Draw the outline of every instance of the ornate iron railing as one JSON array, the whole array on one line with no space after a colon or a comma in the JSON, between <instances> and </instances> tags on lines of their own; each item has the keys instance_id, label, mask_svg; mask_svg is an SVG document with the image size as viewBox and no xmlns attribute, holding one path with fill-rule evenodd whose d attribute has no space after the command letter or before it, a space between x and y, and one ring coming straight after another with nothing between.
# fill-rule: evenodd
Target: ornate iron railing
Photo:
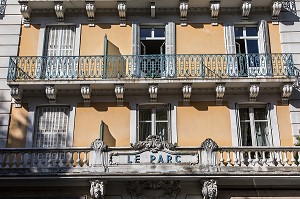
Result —
<instances>
[{"instance_id":1,"label":"ornate iron railing","mask_svg":"<svg viewBox=\"0 0 300 199\"><path fill-rule=\"evenodd\" d=\"M239 54L235 55L215 54L193 54L187 55L179 54L177 55L158 55L102 56L88 56L40 57L27 56L23 57L10 57L8 76L8 81L29 80L52 80L77 79L75 80L110 79L143 78L167 78L171 79L180 78L193 78L212 79L250 77L285 77L294 76L294 67L292 54Z\"/></svg>"}]
</instances>

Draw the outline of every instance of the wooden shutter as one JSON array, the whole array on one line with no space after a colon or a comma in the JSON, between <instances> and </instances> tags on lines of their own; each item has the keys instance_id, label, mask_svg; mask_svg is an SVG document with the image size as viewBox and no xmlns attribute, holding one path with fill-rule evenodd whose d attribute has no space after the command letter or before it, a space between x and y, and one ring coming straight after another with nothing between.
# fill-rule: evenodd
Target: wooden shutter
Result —
<instances>
[{"instance_id":1,"label":"wooden shutter","mask_svg":"<svg viewBox=\"0 0 300 199\"><path fill-rule=\"evenodd\" d=\"M139 69L140 62L139 64L139 59L138 55L140 54L140 25L137 23L133 23L132 26L132 55L133 55L131 68L131 72L133 76L139 76L140 72L140 67Z\"/></svg>"},{"instance_id":2,"label":"wooden shutter","mask_svg":"<svg viewBox=\"0 0 300 199\"><path fill-rule=\"evenodd\" d=\"M269 34L267 21L263 20L259 23L259 28L258 32L259 40L258 39L259 47L259 53L261 54L270 53L269 35Z\"/></svg>"},{"instance_id":3,"label":"wooden shutter","mask_svg":"<svg viewBox=\"0 0 300 199\"><path fill-rule=\"evenodd\" d=\"M175 54L175 37L176 27L174 22L168 22L165 28L165 39L166 51L165 49L166 54Z\"/></svg>"},{"instance_id":4,"label":"wooden shutter","mask_svg":"<svg viewBox=\"0 0 300 199\"><path fill-rule=\"evenodd\" d=\"M225 24L224 29L225 27L225 32L224 30L225 36L225 47L227 55L228 55L226 59L227 70L228 76L238 76L238 62L236 56L235 57L236 51L235 37L234 26L231 24Z\"/></svg>"}]
</instances>

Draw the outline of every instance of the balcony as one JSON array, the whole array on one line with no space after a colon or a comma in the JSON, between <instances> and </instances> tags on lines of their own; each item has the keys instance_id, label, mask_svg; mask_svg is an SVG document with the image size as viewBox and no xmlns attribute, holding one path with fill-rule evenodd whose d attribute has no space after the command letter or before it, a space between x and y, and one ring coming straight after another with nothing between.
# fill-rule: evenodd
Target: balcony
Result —
<instances>
[{"instance_id":1,"label":"balcony","mask_svg":"<svg viewBox=\"0 0 300 199\"><path fill-rule=\"evenodd\" d=\"M160 175L183 176L189 175L198 176L226 176L253 175L275 176L279 173L282 175L293 175L300 171L300 147L219 147L213 140L208 139L203 142L200 147L176 147L169 143L152 138L146 140L138 143L130 147L107 147L103 141L97 140L93 143L91 148L60 148L44 149L40 148L20 149L1 149L0 154L0 170L1 176L9 176L13 175L24 176L45 176L54 174L58 176L76 176L80 175L91 176L113 176L120 179L124 176L162 176Z\"/></svg>"},{"instance_id":2,"label":"balcony","mask_svg":"<svg viewBox=\"0 0 300 199\"><path fill-rule=\"evenodd\" d=\"M178 80L182 79L205 80L222 80L231 79L254 78L258 77L263 78L287 78L295 76L292 54L239 54L235 55L215 54L200 54L188 55L178 54L176 55L158 55L100 56L80 56L58 57L36 57L32 56L20 57L10 57L10 61L7 81L24 82L37 82L45 80L49 82L54 81L68 81L72 80L89 81L98 80L96 81L118 80L129 81L133 79L159 79Z\"/></svg>"}]
</instances>

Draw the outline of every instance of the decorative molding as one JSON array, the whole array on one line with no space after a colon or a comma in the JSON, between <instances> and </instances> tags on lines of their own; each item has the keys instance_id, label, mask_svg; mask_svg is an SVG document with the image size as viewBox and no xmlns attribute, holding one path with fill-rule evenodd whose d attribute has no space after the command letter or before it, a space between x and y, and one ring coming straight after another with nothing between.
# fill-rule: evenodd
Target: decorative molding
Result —
<instances>
[{"instance_id":1,"label":"decorative molding","mask_svg":"<svg viewBox=\"0 0 300 199\"><path fill-rule=\"evenodd\" d=\"M292 93L293 89L293 85L291 84L283 84L282 87L281 91L282 99L282 104L288 105L286 104L288 104L288 100Z\"/></svg>"},{"instance_id":2,"label":"decorative molding","mask_svg":"<svg viewBox=\"0 0 300 199\"><path fill-rule=\"evenodd\" d=\"M157 99L158 89L157 85L149 85L149 90L148 88L150 96L150 101L153 102L157 102Z\"/></svg>"},{"instance_id":3,"label":"decorative molding","mask_svg":"<svg viewBox=\"0 0 300 199\"><path fill-rule=\"evenodd\" d=\"M95 140L91 143L91 148L96 151L104 151L108 149L108 145L101 139L99 138Z\"/></svg>"},{"instance_id":4,"label":"decorative molding","mask_svg":"<svg viewBox=\"0 0 300 199\"><path fill-rule=\"evenodd\" d=\"M65 6L64 8L63 2L54 2L55 4L54 9L57 17L57 21L59 22L63 22L64 20Z\"/></svg>"},{"instance_id":5,"label":"decorative molding","mask_svg":"<svg viewBox=\"0 0 300 199\"><path fill-rule=\"evenodd\" d=\"M247 20L249 19L249 15L251 10L252 5L251 4L251 0L244 0L242 4L242 18L243 20Z\"/></svg>"},{"instance_id":6,"label":"decorative molding","mask_svg":"<svg viewBox=\"0 0 300 199\"><path fill-rule=\"evenodd\" d=\"M257 101L256 100L257 95L258 96L260 88L259 89L259 84L251 84L249 88L249 98L250 98L249 100L253 102Z\"/></svg>"},{"instance_id":7,"label":"decorative molding","mask_svg":"<svg viewBox=\"0 0 300 199\"><path fill-rule=\"evenodd\" d=\"M192 92L192 84L186 84L182 86L184 87L182 89L183 97L183 101L190 102L190 100Z\"/></svg>"},{"instance_id":8,"label":"decorative molding","mask_svg":"<svg viewBox=\"0 0 300 199\"><path fill-rule=\"evenodd\" d=\"M156 12L155 14L156 9L155 2L151 2L150 11L151 9L151 18L155 18L156 16Z\"/></svg>"},{"instance_id":9,"label":"decorative molding","mask_svg":"<svg viewBox=\"0 0 300 199\"><path fill-rule=\"evenodd\" d=\"M56 98L57 90L55 86L53 85L45 85L45 91L46 95L49 100L49 103L54 103L56 102Z\"/></svg>"},{"instance_id":10,"label":"decorative molding","mask_svg":"<svg viewBox=\"0 0 300 199\"><path fill-rule=\"evenodd\" d=\"M153 153L157 153L159 151L166 149L170 150L174 150L175 148L176 147L172 144L168 142L164 141L162 141L161 137L157 135L149 135L146 139L145 141L140 141L134 144L131 144L131 147L136 150L149 150Z\"/></svg>"},{"instance_id":11,"label":"decorative molding","mask_svg":"<svg viewBox=\"0 0 300 199\"><path fill-rule=\"evenodd\" d=\"M117 105L119 106L123 106L124 96L125 89L123 84L121 85L115 85L115 92L117 100Z\"/></svg>"},{"instance_id":12,"label":"decorative molding","mask_svg":"<svg viewBox=\"0 0 300 199\"><path fill-rule=\"evenodd\" d=\"M86 1L86 10L88 18L89 21L92 22L95 20L95 13L96 9L94 3L94 1ZM89 24L89 26L94 26L94 24Z\"/></svg>"},{"instance_id":13,"label":"decorative molding","mask_svg":"<svg viewBox=\"0 0 300 199\"><path fill-rule=\"evenodd\" d=\"M21 3L20 7L20 11L22 15L23 18L22 21L24 25L24 27L29 28L30 26L30 25L31 9L28 4L28 2L19 2Z\"/></svg>"},{"instance_id":14,"label":"decorative molding","mask_svg":"<svg viewBox=\"0 0 300 199\"><path fill-rule=\"evenodd\" d=\"M271 8L272 12L272 23L275 24L279 24L278 19L279 21L279 15L283 6L282 2L280 1L274 1Z\"/></svg>"},{"instance_id":15,"label":"decorative molding","mask_svg":"<svg viewBox=\"0 0 300 199\"><path fill-rule=\"evenodd\" d=\"M179 9L180 11L180 16L181 24L182 26L186 26L187 24L186 20L187 22L188 7L188 3L187 1L183 1L181 2L180 3Z\"/></svg>"},{"instance_id":16,"label":"decorative molding","mask_svg":"<svg viewBox=\"0 0 300 199\"><path fill-rule=\"evenodd\" d=\"M18 86L10 86L10 93L12 98L14 98L15 102L15 106L16 108L20 108L21 106L22 92L24 91Z\"/></svg>"},{"instance_id":17,"label":"decorative molding","mask_svg":"<svg viewBox=\"0 0 300 199\"><path fill-rule=\"evenodd\" d=\"M207 138L206 140L201 143L201 147L206 151L214 151L218 149L219 147L217 143L213 140L211 138Z\"/></svg>"},{"instance_id":18,"label":"decorative molding","mask_svg":"<svg viewBox=\"0 0 300 199\"><path fill-rule=\"evenodd\" d=\"M216 104L218 105L222 105L223 100L225 92L225 84L217 84L215 89L216 91Z\"/></svg>"},{"instance_id":19,"label":"decorative molding","mask_svg":"<svg viewBox=\"0 0 300 199\"><path fill-rule=\"evenodd\" d=\"M212 180L208 180L204 182L202 189L203 199L216 199L218 194L217 188L217 184L215 180L211 179Z\"/></svg>"},{"instance_id":20,"label":"decorative molding","mask_svg":"<svg viewBox=\"0 0 300 199\"><path fill-rule=\"evenodd\" d=\"M211 12L211 24L214 25L218 25L218 17L220 9L220 2L218 1L211 1L211 8L210 6Z\"/></svg>"},{"instance_id":21,"label":"decorative molding","mask_svg":"<svg viewBox=\"0 0 300 199\"><path fill-rule=\"evenodd\" d=\"M92 198L95 199L104 199L105 194L106 190L106 183L105 181L95 180L94 181L90 181L91 184L90 189L90 193Z\"/></svg>"},{"instance_id":22,"label":"decorative molding","mask_svg":"<svg viewBox=\"0 0 300 199\"><path fill-rule=\"evenodd\" d=\"M144 193L146 189L149 194L150 191L150 193L153 198L177 198L178 193L181 192L181 181L175 181L169 180L165 181L161 180L148 180L144 181L132 181L128 182L127 192L130 194L132 199L140 199L145 197Z\"/></svg>"},{"instance_id":23,"label":"decorative molding","mask_svg":"<svg viewBox=\"0 0 300 199\"><path fill-rule=\"evenodd\" d=\"M90 101L92 89L91 90L90 85L81 85L81 94L84 101L84 106L90 106Z\"/></svg>"},{"instance_id":24,"label":"decorative molding","mask_svg":"<svg viewBox=\"0 0 300 199\"><path fill-rule=\"evenodd\" d=\"M127 9L126 2L118 2L118 6L117 7L119 15L120 25L121 26L126 26L126 13Z\"/></svg>"}]
</instances>

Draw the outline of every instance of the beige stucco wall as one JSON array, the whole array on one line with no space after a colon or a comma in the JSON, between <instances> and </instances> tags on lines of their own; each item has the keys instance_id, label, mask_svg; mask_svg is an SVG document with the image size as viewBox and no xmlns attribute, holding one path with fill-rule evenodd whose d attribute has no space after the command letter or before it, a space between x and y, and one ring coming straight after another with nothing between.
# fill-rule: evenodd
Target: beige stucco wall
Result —
<instances>
[{"instance_id":1,"label":"beige stucco wall","mask_svg":"<svg viewBox=\"0 0 300 199\"><path fill-rule=\"evenodd\" d=\"M281 43L280 34L279 25L275 25L271 23L268 24L269 30L270 41L271 53L280 53L282 52L281 47Z\"/></svg>"},{"instance_id":2,"label":"beige stucco wall","mask_svg":"<svg viewBox=\"0 0 300 199\"><path fill-rule=\"evenodd\" d=\"M87 25L82 25L81 36L81 40L80 55L84 56L85 55L103 55L104 49L104 36L106 33L110 49L110 55L121 55L119 54L126 55L130 55L132 50L132 32L131 26L121 27L117 23L116 25L100 24L96 24L95 27L90 27Z\"/></svg>"},{"instance_id":3,"label":"beige stucco wall","mask_svg":"<svg viewBox=\"0 0 300 199\"><path fill-rule=\"evenodd\" d=\"M25 147L26 140L26 136L28 123L28 105L23 103L21 108L15 108L13 104L12 106L10 122L8 138L7 145L8 148L20 148Z\"/></svg>"},{"instance_id":4,"label":"beige stucco wall","mask_svg":"<svg viewBox=\"0 0 300 199\"><path fill-rule=\"evenodd\" d=\"M94 140L100 136L100 125L101 119L108 127L109 131L113 137L116 141L116 146L130 146L130 110L125 103L123 107L119 107L114 103L91 103L91 107L84 107L80 104L76 109L75 123L74 136L74 147L85 147L89 146Z\"/></svg>"},{"instance_id":5,"label":"beige stucco wall","mask_svg":"<svg viewBox=\"0 0 300 199\"><path fill-rule=\"evenodd\" d=\"M22 26L20 38L19 56L37 56L39 37L40 25L32 25L28 28L24 28L24 26Z\"/></svg>"},{"instance_id":6,"label":"beige stucco wall","mask_svg":"<svg viewBox=\"0 0 300 199\"><path fill-rule=\"evenodd\" d=\"M282 106L278 105L277 108L277 116L279 129L280 135L281 146L294 146L292 132L290 116L289 107L287 106Z\"/></svg>"},{"instance_id":7,"label":"beige stucco wall","mask_svg":"<svg viewBox=\"0 0 300 199\"><path fill-rule=\"evenodd\" d=\"M230 117L229 108L226 106L216 106L214 102L191 102L189 106L182 106L180 103L177 109L177 120L178 142L178 146L198 146L207 138L211 138L216 141L219 146L232 146L231 136Z\"/></svg>"},{"instance_id":8,"label":"beige stucco wall","mask_svg":"<svg viewBox=\"0 0 300 199\"><path fill-rule=\"evenodd\" d=\"M222 25L214 26L210 24L190 24L186 26L176 25L176 53L179 54L225 54L224 28Z\"/></svg>"}]
</instances>

